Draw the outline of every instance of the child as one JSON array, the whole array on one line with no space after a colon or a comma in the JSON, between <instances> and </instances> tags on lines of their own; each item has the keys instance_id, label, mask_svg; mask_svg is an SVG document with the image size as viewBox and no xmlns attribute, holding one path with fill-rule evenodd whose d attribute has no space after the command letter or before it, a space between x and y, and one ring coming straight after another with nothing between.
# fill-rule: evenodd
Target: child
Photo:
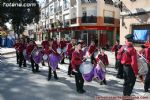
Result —
<instances>
[{"instance_id":1,"label":"child","mask_svg":"<svg viewBox=\"0 0 150 100\"><path fill-rule=\"evenodd\" d=\"M99 53L96 59L97 63L102 62L105 68L105 72L106 70L106 66L110 65L109 64L108 58L106 54L105 55L104 51L101 51L100 54ZM104 80L99 84L103 85L103 84L107 85L106 80L106 78L104 78Z\"/></svg>"}]
</instances>

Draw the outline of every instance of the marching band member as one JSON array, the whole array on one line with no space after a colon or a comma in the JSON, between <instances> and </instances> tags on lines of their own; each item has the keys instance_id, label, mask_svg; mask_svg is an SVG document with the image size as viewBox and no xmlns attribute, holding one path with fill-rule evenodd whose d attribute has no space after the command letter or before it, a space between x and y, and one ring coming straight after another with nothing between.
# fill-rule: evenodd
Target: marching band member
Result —
<instances>
[{"instance_id":1,"label":"marching band member","mask_svg":"<svg viewBox=\"0 0 150 100\"><path fill-rule=\"evenodd\" d=\"M91 62L92 64L96 64L96 59L94 57L94 53L97 49L94 41L91 41L91 43L88 49L89 56L91 57Z\"/></svg>"},{"instance_id":2,"label":"marching band member","mask_svg":"<svg viewBox=\"0 0 150 100\"><path fill-rule=\"evenodd\" d=\"M20 40L18 39L16 39L15 42L14 46L16 50L16 61L18 65L19 63L19 57L18 50L17 50L20 43L19 44Z\"/></svg>"},{"instance_id":3,"label":"marching band member","mask_svg":"<svg viewBox=\"0 0 150 100\"><path fill-rule=\"evenodd\" d=\"M45 41L42 41L41 46L42 44L42 48L44 51L45 54L47 50L48 50L49 46L48 38L46 37L45 37ZM42 58L42 66L45 66L44 60Z\"/></svg>"},{"instance_id":4,"label":"marching band member","mask_svg":"<svg viewBox=\"0 0 150 100\"><path fill-rule=\"evenodd\" d=\"M61 40L59 45L62 50L66 47L66 43L64 39ZM62 55L62 59L60 63L63 64L65 64L64 59L65 59L64 52Z\"/></svg>"},{"instance_id":5,"label":"marching band member","mask_svg":"<svg viewBox=\"0 0 150 100\"><path fill-rule=\"evenodd\" d=\"M57 49L56 44L52 43L54 42L53 39L50 39L49 42L49 54L53 54L52 53L56 56L59 56L58 52L57 54ZM53 58L49 58L49 57L48 55L49 61L48 60L49 67L48 78L48 82L51 78L51 76L52 68L50 68L54 66L51 65L50 59L54 59ZM54 77L57 81L58 79L57 75L56 70L53 70ZM57 65L58 67L58 62Z\"/></svg>"},{"instance_id":6,"label":"marching band member","mask_svg":"<svg viewBox=\"0 0 150 100\"><path fill-rule=\"evenodd\" d=\"M117 75L116 77L120 79L123 79L123 64L121 62L122 52L119 52L120 48L121 50L122 45L119 45L118 48L116 60L116 62L115 66L117 70L118 70Z\"/></svg>"},{"instance_id":7,"label":"marching band member","mask_svg":"<svg viewBox=\"0 0 150 100\"><path fill-rule=\"evenodd\" d=\"M67 44L67 52L69 59L69 65L68 70L68 74L71 78L72 71L71 62L72 57L72 53L74 50L75 41L77 40L74 39L73 38L69 44Z\"/></svg>"},{"instance_id":8,"label":"marching band member","mask_svg":"<svg viewBox=\"0 0 150 100\"><path fill-rule=\"evenodd\" d=\"M81 48L81 43L79 43L81 42L77 43L75 50L72 54L71 64L72 64L73 71L75 75L76 88L78 93L83 93L86 91L83 89L84 81L84 80L80 71L79 72L79 68L83 61L83 51L81 50L82 46Z\"/></svg>"},{"instance_id":9,"label":"marching band member","mask_svg":"<svg viewBox=\"0 0 150 100\"><path fill-rule=\"evenodd\" d=\"M26 61L23 55L23 51L26 47L25 43L23 39L21 39L18 47L19 61L19 66L21 69L22 63L23 61L23 66L26 67Z\"/></svg>"},{"instance_id":10,"label":"marching band member","mask_svg":"<svg viewBox=\"0 0 150 100\"><path fill-rule=\"evenodd\" d=\"M145 49L145 54L146 60L148 64L147 63L148 67L148 74L147 72L144 84L144 90L145 92L149 92L150 84L150 46L146 48Z\"/></svg>"},{"instance_id":11,"label":"marching band member","mask_svg":"<svg viewBox=\"0 0 150 100\"><path fill-rule=\"evenodd\" d=\"M138 71L137 58L137 54L135 49L131 41L132 41L133 35L134 34L129 34L125 36L126 40L126 45L121 47L121 49L117 52L122 52L122 54L121 63L123 64L124 72L124 80L123 95L126 96L130 96L131 94L136 81L136 76L138 75Z\"/></svg>"},{"instance_id":12,"label":"marching band member","mask_svg":"<svg viewBox=\"0 0 150 100\"><path fill-rule=\"evenodd\" d=\"M32 71L33 73L38 72L39 72L39 65L34 62L32 54L34 50L38 49L38 47L34 41L32 39L27 46L26 48L27 56L30 56L31 65L32 67ZM34 67L35 65L36 69L35 71Z\"/></svg>"},{"instance_id":13,"label":"marching band member","mask_svg":"<svg viewBox=\"0 0 150 100\"><path fill-rule=\"evenodd\" d=\"M109 64L108 57L102 50L99 55L98 53L98 55L96 59L97 63L98 63L100 59L105 66L105 70L106 70L106 66L110 65ZM104 78L104 79L100 84L102 85L103 84L107 85L106 78Z\"/></svg>"},{"instance_id":14,"label":"marching band member","mask_svg":"<svg viewBox=\"0 0 150 100\"><path fill-rule=\"evenodd\" d=\"M116 40L115 46L114 44L111 50L113 52L115 52L115 61L116 59L115 65L116 70L117 68L116 64L117 62L117 53L119 49L120 44L119 46L119 40Z\"/></svg>"}]
</instances>

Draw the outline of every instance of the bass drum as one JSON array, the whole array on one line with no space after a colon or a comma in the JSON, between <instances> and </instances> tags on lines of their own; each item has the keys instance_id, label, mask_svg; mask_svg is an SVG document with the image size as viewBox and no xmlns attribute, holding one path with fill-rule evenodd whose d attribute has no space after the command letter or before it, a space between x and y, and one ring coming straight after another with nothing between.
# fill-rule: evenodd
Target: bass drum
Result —
<instances>
[{"instance_id":1,"label":"bass drum","mask_svg":"<svg viewBox=\"0 0 150 100\"><path fill-rule=\"evenodd\" d=\"M92 80L94 76L94 68L92 64L90 63L92 62L87 61L85 62L84 62L80 65L79 70L81 73L84 79L85 80L89 82L92 81Z\"/></svg>"},{"instance_id":2,"label":"bass drum","mask_svg":"<svg viewBox=\"0 0 150 100\"><path fill-rule=\"evenodd\" d=\"M141 75L146 75L148 71L148 67L146 61L142 58L138 58L138 74Z\"/></svg>"},{"instance_id":3,"label":"bass drum","mask_svg":"<svg viewBox=\"0 0 150 100\"><path fill-rule=\"evenodd\" d=\"M105 79L106 71L105 66L100 60L97 65L94 69L94 77L98 78L98 80L104 80Z\"/></svg>"}]
</instances>

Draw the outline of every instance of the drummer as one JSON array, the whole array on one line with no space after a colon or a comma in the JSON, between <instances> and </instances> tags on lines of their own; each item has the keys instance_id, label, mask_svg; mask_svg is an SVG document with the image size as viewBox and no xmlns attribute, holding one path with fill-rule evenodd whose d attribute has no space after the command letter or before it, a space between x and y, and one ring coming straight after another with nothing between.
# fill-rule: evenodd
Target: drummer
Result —
<instances>
[{"instance_id":1,"label":"drummer","mask_svg":"<svg viewBox=\"0 0 150 100\"><path fill-rule=\"evenodd\" d=\"M35 44L34 40L30 40L30 41L26 48L27 56L31 57L30 58L32 68L32 72L35 73L35 72L39 72L39 65L34 62L32 54L34 51L34 50L38 49L38 47L36 43ZM36 69L35 71L34 67L35 65Z\"/></svg>"},{"instance_id":2,"label":"drummer","mask_svg":"<svg viewBox=\"0 0 150 100\"><path fill-rule=\"evenodd\" d=\"M49 46L48 37L45 37L45 41L42 41L41 46L42 44L42 49L44 50L44 54L46 54L46 52ZM45 63L43 59L42 60L42 66L45 66Z\"/></svg>"},{"instance_id":3,"label":"drummer","mask_svg":"<svg viewBox=\"0 0 150 100\"><path fill-rule=\"evenodd\" d=\"M55 45L53 39L50 39L49 42L49 54L52 54L53 52L54 55L59 57L59 53L58 55L57 50L56 43ZM50 62L48 62L49 69L48 76L48 82L51 78L51 74L52 70L52 68L50 68L54 66L51 66ZM53 72L54 76L55 79L58 80L57 74L55 69ZM57 66L58 66L58 65L57 64Z\"/></svg>"},{"instance_id":4,"label":"drummer","mask_svg":"<svg viewBox=\"0 0 150 100\"><path fill-rule=\"evenodd\" d=\"M23 55L23 51L26 47L25 43L23 39L20 39L20 42L18 47L19 61L19 67L21 68L23 62L23 66L26 67L26 61Z\"/></svg>"},{"instance_id":5,"label":"drummer","mask_svg":"<svg viewBox=\"0 0 150 100\"><path fill-rule=\"evenodd\" d=\"M100 54L99 53L96 59L97 63L98 63L100 59L102 62L105 66L105 67L109 65L108 56L103 52L105 51L101 51ZM107 85L106 78L104 78L104 80L99 84L102 85L104 84ZM106 68L105 69L106 71Z\"/></svg>"},{"instance_id":6,"label":"drummer","mask_svg":"<svg viewBox=\"0 0 150 100\"><path fill-rule=\"evenodd\" d=\"M91 43L88 49L89 56L91 57L91 62L92 64L96 64L96 60L94 56L94 53L97 49L94 41L91 41Z\"/></svg>"},{"instance_id":7,"label":"drummer","mask_svg":"<svg viewBox=\"0 0 150 100\"><path fill-rule=\"evenodd\" d=\"M68 74L71 78L72 70L71 64L72 54L73 50L74 52L74 47L76 40L77 39L73 38L70 43L67 44L67 52L69 59L69 65L68 70Z\"/></svg>"},{"instance_id":8,"label":"drummer","mask_svg":"<svg viewBox=\"0 0 150 100\"><path fill-rule=\"evenodd\" d=\"M78 93L83 93L86 91L83 89L84 81L84 80L80 71L79 72L79 68L83 61L83 53L82 49L81 51L82 47L80 42L78 42L75 48L75 50L72 54L72 58L71 61L73 71L75 75L76 89Z\"/></svg>"},{"instance_id":9,"label":"drummer","mask_svg":"<svg viewBox=\"0 0 150 100\"><path fill-rule=\"evenodd\" d=\"M19 63L19 58L18 49L17 51L20 41L20 39L16 39L15 42L14 46L16 50L16 61L18 65Z\"/></svg>"},{"instance_id":10,"label":"drummer","mask_svg":"<svg viewBox=\"0 0 150 100\"><path fill-rule=\"evenodd\" d=\"M66 46L66 40L65 42L64 38L62 38L59 44L59 47L63 50ZM64 59L65 61L65 55L63 51L61 62L59 63L64 64L65 64Z\"/></svg>"},{"instance_id":11,"label":"drummer","mask_svg":"<svg viewBox=\"0 0 150 100\"><path fill-rule=\"evenodd\" d=\"M146 92L150 92L149 90L150 86L150 47L149 45L146 49L145 47L145 52L146 60L148 64L148 74L147 72L145 80L144 85L144 91Z\"/></svg>"}]
</instances>

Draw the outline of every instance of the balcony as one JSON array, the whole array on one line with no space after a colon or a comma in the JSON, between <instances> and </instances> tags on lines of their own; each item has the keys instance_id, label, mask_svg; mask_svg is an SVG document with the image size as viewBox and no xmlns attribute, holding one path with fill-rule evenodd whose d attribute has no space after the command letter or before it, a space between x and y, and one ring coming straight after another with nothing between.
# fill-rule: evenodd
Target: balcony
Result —
<instances>
[{"instance_id":1,"label":"balcony","mask_svg":"<svg viewBox=\"0 0 150 100\"><path fill-rule=\"evenodd\" d=\"M77 18L72 18L71 20L71 24L76 24L77 22Z\"/></svg>"},{"instance_id":2,"label":"balcony","mask_svg":"<svg viewBox=\"0 0 150 100\"><path fill-rule=\"evenodd\" d=\"M82 4L87 3L97 3L97 1L95 0L81 0L81 2Z\"/></svg>"},{"instance_id":3,"label":"balcony","mask_svg":"<svg viewBox=\"0 0 150 100\"><path fill-rule=\"evenodd\" d=\"M58 6L60 7L54 8L54 12L61 12L62 10L62 6Z\"/></svg>"},{"instance_id":4,"label":"balcony","mask_svg":"<svg viewBox=\"0 0 150 100\"><path fill-rule=\"evenodd\" d=\"M110 24L114 24L114 18L110 17L104 17L104 23Z\"/></svg>"},{"instance_id":5,"label":"balcony","mask_svg":"<svg viewBox=\"0 0 150 100\"><path fill-rule=\"evenodd\" d=\"M113 1L111 0L104 0L105 2L105 4L113 5Z\"/></svg>"},{"instance_id":6,"label":"balcony","mask_svg":"<svg viewBox=\"0 0 150 100\"><path fill-rule=\"evenodd\" d=\"M97 23L97 16L83 16L82 19L82 23Z\"/></svg>"}]
</instances>

